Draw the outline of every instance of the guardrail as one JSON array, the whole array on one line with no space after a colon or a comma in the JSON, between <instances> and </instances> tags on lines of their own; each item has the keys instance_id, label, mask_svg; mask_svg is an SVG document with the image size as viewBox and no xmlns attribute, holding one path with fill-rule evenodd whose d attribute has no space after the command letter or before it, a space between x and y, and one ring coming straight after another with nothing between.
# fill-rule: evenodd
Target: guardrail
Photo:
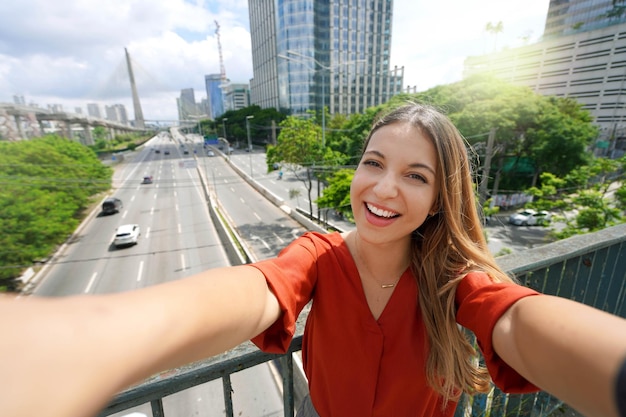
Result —
<instances>
[{"instance_id":1,"label":"guardrail","mask_svg":"<svg viewBox=\"0 0 626 417\"><path fill-rule=\"evenodd\" d=\"M626 318L626 223L593 233L570 238L497 259L504 269L516 275L521 283L543 292L580 301ZM301 350L301 339L308 309L299 316L295 337L286 355L265 354L248 342L225 354L191 366L170 372L167 377L156 377L118 395L102 413L101 417L145 403L151 403L154 417L164 417L162 399L166 396L205 382L221 378L225 389L225 406L228 416L233 416L230 386L230 375L261 363L279 360L283 384L284 416L293 416L298 395L295 391L293 375L294 365L292 353ZM496 388L490 394L461 398L455 417L480 416L500 417L531 416L546 416L563 406L562 402L544 392L521 395L506 395Z\"/></svg>"}]
</instances>

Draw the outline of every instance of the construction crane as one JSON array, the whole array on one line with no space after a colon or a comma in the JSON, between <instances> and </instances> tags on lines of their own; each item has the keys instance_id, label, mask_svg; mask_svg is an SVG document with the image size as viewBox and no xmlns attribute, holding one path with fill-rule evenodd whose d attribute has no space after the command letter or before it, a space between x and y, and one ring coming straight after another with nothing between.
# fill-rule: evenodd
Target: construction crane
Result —
<instances>
[{"instance_id":1,"label":"construction crane","mask_svg":"<svg viewBox=\"0 0 626 417\"><path fill-rule=\"evenodd\" d=\"M221 84L222 88L228 84L227 80L225 68L223 60L222 48L221 43L220 36L219 32L220 26L217 20L215 20L216 28L215 33L217 37L218 48L219 56L220 68L220 72Z\"/></svg>"}]
</instances>

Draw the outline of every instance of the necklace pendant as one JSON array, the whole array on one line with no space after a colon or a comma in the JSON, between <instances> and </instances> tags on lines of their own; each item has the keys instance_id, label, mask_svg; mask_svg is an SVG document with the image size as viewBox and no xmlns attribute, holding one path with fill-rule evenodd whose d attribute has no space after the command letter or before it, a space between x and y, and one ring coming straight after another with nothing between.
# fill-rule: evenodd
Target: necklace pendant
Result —
<instances>
[{"instance_id":1,"label":"necklace pendant","mask_svg":"<svg viewBox=\"0 0 626 417\"><path fill-rule=\"evenodd\" d=\"M389 284L381 284L381 288L383 289L392 288L396 285L393 283Z\"/></svg>"}]
</instances>

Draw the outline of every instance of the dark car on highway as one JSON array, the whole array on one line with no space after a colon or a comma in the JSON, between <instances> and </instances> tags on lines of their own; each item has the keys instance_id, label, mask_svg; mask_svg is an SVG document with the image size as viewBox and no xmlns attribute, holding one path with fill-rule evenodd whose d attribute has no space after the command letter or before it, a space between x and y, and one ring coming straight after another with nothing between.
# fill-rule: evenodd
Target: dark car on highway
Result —
<instances>
[{"instance_id":1,"label":"dark car on highway","mask_svg":"<svg viewBox=\"0 0 626 417\"><path fill-rule=\"evenodd\" d=\"M112 197L108 197L110 198L106 198L102 204L102 210L103 214L113 214L119 212L119 211L123 206L122 201L118 198Z\"/></svg>"}]
</instances>

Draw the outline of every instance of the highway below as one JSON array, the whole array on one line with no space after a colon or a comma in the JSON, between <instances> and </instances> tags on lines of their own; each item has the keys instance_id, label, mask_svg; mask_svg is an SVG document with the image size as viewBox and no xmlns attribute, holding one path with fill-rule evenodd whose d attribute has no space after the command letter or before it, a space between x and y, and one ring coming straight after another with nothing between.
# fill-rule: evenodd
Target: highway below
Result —
<instances>
[{"instance_id":1,"label":"highway below","mask_svg":"<svg viewBox=\"0 0 626 417\"><path fill-rule=\"evenodd\" d=\"M99 294L125 291L182 278L207 269L229 265L229 260L209 215L200 173L209 174L221 205L255 259L264 259L275 255L294 237L304 232L304 228L263 197L237 175L223 159L192 151L203 146L183 137L160 135L150 140L146 146L125 156L124 162L116 164L112 196L122 199L123 207L117 214L103 215L98 208L83 222L75 234L43 269L33 293L40 296L64 296L78 294ZM237 416L283 416L282 395L270 364L263 364L232 375L234 411ZM164 398L165 415L181 416L185 415L222 416L225 410L222 383L216 380ZM117 249L112 243L115 230L120 224L140 224L141 232L137 245ZM140 417L152 415L149 403L112 415ZM142 178L147 175L154 177L152 184L142 184Z\"/></svg>"}]
</instances>

